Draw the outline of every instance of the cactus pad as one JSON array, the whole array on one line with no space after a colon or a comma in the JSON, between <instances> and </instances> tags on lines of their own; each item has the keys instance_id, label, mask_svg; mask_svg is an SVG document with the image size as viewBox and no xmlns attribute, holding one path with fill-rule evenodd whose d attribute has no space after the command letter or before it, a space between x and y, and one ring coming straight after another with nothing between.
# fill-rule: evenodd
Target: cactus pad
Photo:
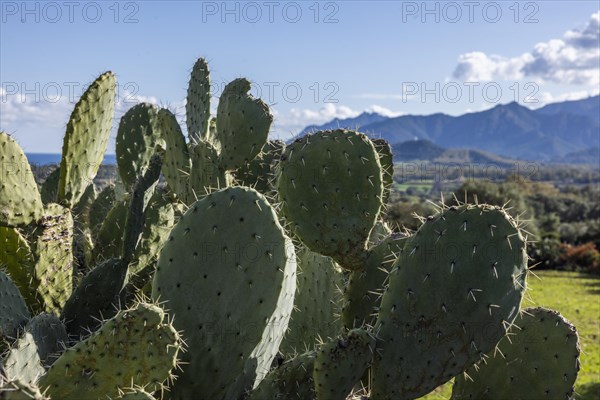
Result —
<instances>
[{"instance_id":1,"label":"cactus pad","mask_svg":"<svg viewBox=\"0 0 600 400\"><path fill-rule=\"evenodd\" d=\"M220 165L225 170L234 170L246 164L259 154L267 140L269 131L273 118L268 105L261 100L253 98L249 93L250 87L250 82L242 77L229 83L224 89L219 101L217 112L217 139L220 144Z\"/></svg>"},{"instance_id":2,"label":"cactus pad","mask_svg":"<svg viewBox=\"0 0 600 400\"><path fill-rule=\"evenodd\" d=\"M29 304L34 304L35 300L35 287L31 284L35 262L34 256L31 250L28 242L17 229L13 228L0 227L0 265L10 276L15 285L19 288L20 292Z\"/></svg>"},{"instance_id":3,"label":"cactus pad","mask_svg":"<svg viewBox=\"0 0 600 400\"><path fill-rule=\"evenodd\" d=\"M9 379L18 380L29 385L35 383L37 380L45 371L41 364L34 338L30 333L24 332L20 338L15 342L9 351L5 361L4 360L5 371Z\"/></svg>"},{"instance_id":4,"label":"cactus pad","mask_svg":"<svg viewBox=\"0 0 600 400\"><path fill-rule=\"evenodd\" d=\"M25 324L29 318L29 312L22 296L19 290L7 275L0 269L0 298L3 300L0 304L0 340L4 337L15 338L19 328Z\"/></svg>"},{"instance_id":5,"label":"cactus pad","mask_svg":"<svg viewBox=\"0 0 600 400\"><path fill-rule=\"evenodd\" d=\"M158 114L159 124L165 143L165 151L162 172L170 188L181 200L186 201L188 194L188 187L191 164L187 145L176 117L168 109L161 109Z\"/></svg>"},{"instance_id":6,"label":"cactus pad","mask_svg":"<svg viewBox=\"0 0 600 400\"><path fill-rule=\"evenodd\" d=\"M164 147L164 141L159 130L158 117L158 109L153 105L149 103L141 103L132 107L125 113L121 119L117 133L116 142L116 148L118 171L122 181L127 188L131 188L139 178L143 176L149 165L151 157L155 152L156 146Z\"/></svg>"},{"instance_id":7,"label":"cactus pad","mask_svg":"<svg viewBox=\"0 0 600 400\"><path fill-rule=\"evenodd\" d=\"M42 313L32 318L25 327L25 331L32 335L36 345L39 358L44 367L49 367L58 357L68 345L68 338L65 326L54 314Z\"/></svg>"},{"instance_id":8,"label":"cactus pad","mask_svg":"<svg viewBox=\"0 0 600 400\"><path fill-rule=\"evenodd\" d=\"M373 396L379 399L414 398L422 396L450 379L495 347L517 315L524 290L527 264L526 243L512 218L502 209L485 205L460 205L444 209L434 216L428 218L415 234L406 240L402 254L394 265L389 285L384 294L375 330L381 340L373 365Z\"/></svg>"},{"instance_id":9,"label":"cactus pad","mask_svg":"<svg viewBox=\"0 0 600 400\"><path fill-rule=\"evenodd\" d=\"M310 250L332 257L341 267L353 270L363 268L366 255L366 242L380 212L383 192L382 174L378 155L372 143L365 135L352 131L338 129L334 131L323 131L302 137L287 147L282 158L280 175L278 185L280 199L283 204L283 213L291 223L291 228Z\"/></svg>"},{"instance_id":10,"label":"cactus pad","mask_svg":"<svg viewBox=\"0 0 600 400\"><path fill-rule=\"evenodd\" d=\"M172 326L165 321L165 314L159 307L150 304L140 303L133 308L119 312L115 317L104 322L101 327L88 338L65 351L39 381L40 388L56 399L101 399L118 397L119 389L136 385L146 386L152 392L162 388L163 383L170 377L171 371L176 365L181 342L178 334Z\"/></svg>"},{"instance_id":11,"label":"cactus pad","mask_svg":"<svg viewBox=\"0 0 600 400\"><path fill-rule=\"evenodd\" d=\"M214 139L210 137L209 127L211 90L209 70L207 62L203 58L199 58L194 65L192 70L187 92L186 113L186 123L190 142L195 144L201 140L206 140L210 142Z\"/></svg>"},{"instance_id":12,"label":"cactus pad","mask_svg":"<svg viewBox=\"0 0 600 400\"><path fill-rule=\"evenodd\" d=\"M248 400L295 400L314 399L316 395L314 387L313 372L316 355L316 351L312 351L305 353L284 362L280 365L270 371L262 382L249 395Z\"/></svg>"},{"instance_id":13,"label":"cactus pad","mask_svg":"<svg viewBox=\"0 0 600 400\"><path fill-rule=\"evenodd\" d=\"M316 392L318 400L345 400L368 367L375 348L375 339L371 337L369 333L362 329L355 329L350 331L344 336L322 345L317 352L313 373Z\"/></svg>"},{"instance_id":14,"label":"cactus pad","mask_svg":"<svg viewBox=\"0 0 600 400\"><path fill-rule=\"evenodd\" d=\"M464 374L457 377L453 388L452 399L521 399L525 400L546 399L569 399L573 396L575 380L580 367L579 358L580 351L577 331L574 326L557 312L542 308L529 308L522 311L516 319L507 336L500 341L498 348L488 354L484 361L467 369Z\"/></svg>"},{"instance_id":15,"label":"cactus pad","mask_svg":"<svg viewBox=\"0 0 600 400\"><path fill-rule=\"evenodd\" d=\"M34 281L37 286L37 293L43 311L59 313L65 303L71 294L73 286L73 254L72 250L73 234L73 219L69 210L57 204L52 203L46 206L45 214L39 222L37 227L39 231L36 243L37 262L34 271Z\"/></svg>"},{"instance_id":16,"label":"cactus pad","mask_svg":"<svg viewBox=\"0 0 600 400\"><path fill-rule=\"evenodd\" d=\"M174 227L161 252L153 283L152 296L176 315L174 326L185 332L188 350L183 361L189 362L173 389L173 399L188 399L201 392L205 398L237 398L245 391L261 380L268 371L287 327L292 308L296 283L296 263L294 249L279 223L275 212L262 195L250 188L232 187L211 194L193 204Z\"/></svg>"},{"instance_id":17,"label":"cactus pad","mask_svg":"<svg viewBox=\"0 0 600 400\"><path fill-rule=\"evenodd\" d=\"M43 208L42 201L29 163L20 146L9 135L4 132L0 132L0 226L7 226L12 227L22 225L26 225L37 219L41 216Z\"/></svg>"},{"instance_id":18,"label":"cactus pad","mask_svg":"<svg viewBox=\"0 0 600 400\"><path fill-rule=\"evenodd\" d=\"M114 111L116 88L116 76L110 71L101 75L91 84L75 106L68 123L62 149L63 156L61 161L58 197L60 203L70 208L74 206L95 176L103 160L106 151L112 125Z\"/></svg>"}]
</instances>

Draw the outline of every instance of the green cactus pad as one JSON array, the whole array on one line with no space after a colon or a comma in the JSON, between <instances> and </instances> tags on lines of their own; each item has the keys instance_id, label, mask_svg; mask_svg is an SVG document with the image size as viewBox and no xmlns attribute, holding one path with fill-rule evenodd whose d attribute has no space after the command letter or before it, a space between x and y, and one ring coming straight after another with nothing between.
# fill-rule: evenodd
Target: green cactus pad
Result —
<instances>
[{"instance_id":1,"label":"green cactus pad","mask_svg":"<svg viewBox=\"0 0 600 400\"><path fill-rule=\"evenodd\" d=\"M31 385L25 383L19 380L14 380L3 384L0 379L0 400L50 400L41 394L38 387Z\"/></svg>"},{"instance_id":2,"label":"green cactus pad","mask_svg":"<svg viewBox=\"0 0 600 400\"><path fill-rule=\"evenodd\" d=\"M144 386L151 392L161 389L163 384L170 376L172 370L176 365L181 342L178 334L172 326L166 322L164 312L155 305L140 303L133 308L119 312L115 317L104 322L100 328L85 340L66 350L39 381L40 388L47 391L51 398L69 400L118 398L120 389L137 385Z\"/></svg>"},{"instance_id":3,"label":"green cactus pad","mask_svg":"<svg viewBox=\"0 0 600 400\"><path fill-rule=\"evenodd\" d=\"M206 140L211 142L215 139L210 137L209 127L211 90L209 69L208 65L204 58L199 58L195 63L192 70L188 86L186 108L186 123L190 142L195 144L201 140Z\"/></svg>"},{"instance_id":4,"label":"green cactus pad","mask_svg":"<svg viewBox=\"0 0 600 400\"><path fill-rule=\"evenodd\" d=\"M59 313L65 303L71 294L73 287L73 254L72 250L73 234L73 219L69 210L57 204L52 204L47 205L43 216L38 223L36 247L37 260L34 270L33 276L37 289L37 294L43 311Z\"/></svg>"},{"instance_id":5,"label":"green cactus pad","mask_svg":"<svg viewBox=\"0 0 600 400\"><path fill-rule=\"evenodd\" d=\"M5 371L9 379L14 380L18 380L29 385L35 383L40 376L45 372L38 355L37 348L34 338L30 333L24 332L18 340L13 345L9 351L4 363Z\"/></svg>"},{"instance_id":6,"label":"green cactus pad","mask_svg":"<svg viewBox=\"0 0 600 400\"><path fill-rule=\"evenodd\" d=\"M393 175L394 171L393 156L392 150L390 144L386 140L382 139L371 139L379 156L379 160L382 167L382 174L384 186L383 203L386 204L389 198L389 197L393 183Z\"/></svg>"},{"instance_id":7,"label":"green cactus pad","mask_svg":"<svg viewBox=\"0 0 600 400\"><path fill-rule=\"evenodd\" d=\"M29 163L21 148L12 137L4 132L0 132L0 226L4 226L13 227L21 225L26 225L37 219L41 216L43 209L42 201Z\"/></svg>"},{"instance_id":8,"label":"green cactus pad","mask_svg":"<svg viewBox=\"0 0 600 400\"><path fill-rule=\"evenodd\" d=\"M174 322L176 328L185 332L188 350L183 361L188 362L173 389L173 399L188 399L202 393L205 398L217 398L236 399L265 376L278 349L287 326L292 309L296 282L296 260L293 246L280 225L275 212L262 195L250 188L232 187L211 194L193 204L174 227L161 252L157 269L154 278L152 296L176 315Z\"/></svg>"},{"instance_id":9,"label":"green cactus pad","mask_svg":"<svg viewBox=\"0 0 600 400\"><path fill-rule=\"evenodd\" d=\"M183 201L187 201L189 177L191 170L191 163L187 145L179 124L175 116L168 109L161 109L158 114L159 124L165 143L165 152L162 172L171 190Z\"/></svg>"},{"instance_id":10,"label":"green cactus pad","mask_svg":"<svg viewBox=\"0 0 600 400\"><path fill-rule=\"evenodd\" d=\"M366 242L380 212L383 189L381 168L378 155L372 143L365 135L352 131L339 129L334 131L323 131L302 137L287 147L282 157L281 172L278 183L279 195L283 205L283 213L291 223L291 228L310 250L332 257L341 267L353 270L363 268L366 255Z\"/></svg>"},{"instance_id":11,"label":"green cactus pad","mask_svg":"<svg viewBox=\"0 0 600 400\"><path fill-rule=\"evenodd\" d=\"M28 242L17 229L13 228L0 227L0 265L11 278L20 291L27 303L34 304L35 300L35 288L32 284L33 271L35 263L35 259Z\"/></svg>"},{"instance_id":12,"label":"green cactus pad","mask_svg":"<svg viewBox=\"0 0 600 400\"><path fill-rule=\"evenodd\" d=\"M115 204L106 217L97 235L94 248L93 259L97 263L104 261L108 259L120 257L123 244L123 236L129 207L129 203L126 199Z\"/></svg>"},{"instance_id":13,"label":"green cactus pad","mask_svg":"<svg viewBox=\"0 0 600 400\"><path fill-rule=\"evenodd\" d=\"M145 221L143 231L132 263L129 267L129 275L136 275L155 262L164 242L168 239L170 231L174 224L175 220L175 215L173 206L160 191L155 191L148 204L145 210Z\"/></svg>"},{"instance_id":14,"label":"green cactus pad","mask_svg":"<svg viewBox=\"0 0 600 400\"><path fill-rule=\"evenodd\" d=\"M227 185L226 172L219 167L218 154L217 150L208 142L203 140L199 140L190 152L192 159L192 166L189 183L190 191L187 198L194 201L202 197L208 192L212 190L225 188Z\"/></svg>"},{"instance_id":15,"label":"green cactus pad","mask_svg":"<svg viewBox=\"0 0 600 400\"><path fill-rule=\"evenodd\" d=\"M103 223L111 209L113 208L116 202L115 188L113 185L109 185L102 190L97 196L95 201L92 204L89 211L89 227L91 230L94 238L100 230Z\"/></svg>"},{"instance_id":16,"label":"green cactus pad","mask_svg":"<svg viewBox=\"0 0 600 400\"><path fill-rule=\"evenodd\" d=\"M526 243L514 221L503 209L485 205L463 205L445 208L434 216L428 218L415 234L406 240L403 251L390 275L390 283L384 294L375 330L381 340L378 344L380 348L374 357L372 395L376 399L418 398L451 379L495 347L517 315L524 291L527 268Z\"/></svg>"},{"instance_id":17,"label":"green cactus pad","mask_svg":"<svg viewBox=\"0 0 600 400\"><path fill-rule=\"evenodd\" d=\"M65 326L54 314L42 313L32 318L25 327L25 331L31 334L35 342L39 358L44 367L50 367L58 357L68 345L68 338Z\"/></svg>"},{"instance_id":18,"label":"green cactus pad","mask_svg":"<svg viewBox=\"0 0 600 400\"><path fill-rule=\"evenodd\" d=\"M282 155L285 148L284 142L278 140L267 142L258 156L245 165L239 168L235 173L236 180L242 185L252 187L256 190L266 195L271 195L275 189L276 170Z\"/></svg>"},{"instance_id":19,"label":"green cactus pad","mask_svg":"<svg viewBox=\"0 0 600 400\"><path fill-rule=\"evenodd\" d=\"M574 392L574 386L580 366L579 358L580 352L578 335L574 326L556 311L540 308L527 308L521 312L507 336L501 340L496 349L485 356L485 361L469 368L462 374L456 377L451 398L455 400L470 399L519 399L526 400L549 399L571 399Z\"/></svg>"},{"instance_id":20,"label":"green cactus pad","mask_svg":"<svg viewBox=\"0 0 600 400\"><path fill-rule=\"evenodd\" d=\"M344 304L342 312L342 319L344 326L348 329L362 326L366 324L371 326L375 323L381 300L389 274L392 269L392 265L398 257L402 251L406 237L401 234L392 234L377 245L371 248L363 270L352 271L344 294Z\"/></svg>"},{"instance_id":21,"label":"green cactus pad","mask_svg":"<svg viewBox=\"0 0 600 400\"><path fill-rule=\"evenodd\" d=\"M58 167L49 174L41 186L40 193L43 204L56 203L58 200L58 188L60 176L60 168Z\"/></svg>"},{"instance_id":22,"label":"green cactus pad","mask_svg":"<svg viewBox=\"0 0 600 400\"><path fill-rule=\"evenodd\" d=\"M114 111L116 88L116 76L110 71L101 75L91 84L75 106L68 123L63 144L58 195L59 203L71 208L76 204L83 193L95 176L103 160L106 151L112 125Z\"/></svg>"},{"instance_id":23,"label":"green cactus pad","mask_svg":"<svg viewBox=\"0 0 600 400\"><path fill-rule=\"evenodd\" d=\"M273 118L268 105L259 99L255 99L249 92L251 86L249 81L243 78L239 78L229 83L224 89L219 101L217 112L217 139L220 144L220 164L223 169L231 171L243 166L257 156L267 141L269 131Z\"/></svg>"},{"instance_id":24,"label":"green cactus pad","mask_svg":"<svg viewBox=\"0 0 600 400\"><path fill-rule=\"evenodd\" d=\"M346 335L321 346L317 352L313 373L313 377L318 400L345 400L368 367L375 349L375 340L369 333L362 329L355 329L350 331Z\"/></svg>"},{"instance_id":25,"label":"green cactus pad","mask_svg":"<svg viewBox=\"0 0 600 400\"><path fill-rule=\"evenodd\" d=\"M336 337L342 328L340 317L341 289L343 285L343 275L331 258L310 251L305 246L298 253L297 291L294 301L294 310L291 317L288 330L280 347L280 351L286 354L292 354L296 351L304 351L312 348L319 339L325 340Z\"/></svg>"},{"instance_id":26,"label":"green cactus pad","mask_svg":"<svg viewBox=\"0 0 600 400\"><path fill-rule=\"evenodd\" d=\"M149 165L151 157L155 154L156 146L164 147L164 140L161 135L158 120L158 111L157 107L149 103L141 103L132 107L125 113L121 119L117 133L116 142L116 148L118 171L122 181L127 189L131 189L138 179L143 176Z\"/></svg>"},{"instance_id":27,"label":"green cactus pad","mask_svg":"<svg viewBox=\"0 0 600 400\"><path fill-rule=\"evenodd\" d=\"M77 337L83 336L97 328L103 318L109 318L116 314L118 307L124 303L123 290L126 283L127 271L127 264L119 259L109 259L90 271L82 280L66 303L61 317L65 322L69 335Z\"/></svg>"},{"instance_id":28,"label":"green cactus pad","mask_svg":"<svg viewBox=\"0 0 600 400\"><path fill-rule=\"evenodd\" d=\"M299 355L283 363L270 371L262 382L249 395L248 400L308 400L315 399L316 394L314 389L313 372L316 355L316 351L312 351Z\"/></svg>"},{"instance_id":29,"label":"green cactus pad","mask_svg":"<svg viewBox=\"0 0 600 400\"><path fill-rule=\"evenodd\" d=\"M2 301L0 304L0 340L4 337L11 338L15 338L20 327L24 325L29 318L29 312L26 304L19 290L7 275L0 269L0 297Z\"/></svg>"}]
</instances>

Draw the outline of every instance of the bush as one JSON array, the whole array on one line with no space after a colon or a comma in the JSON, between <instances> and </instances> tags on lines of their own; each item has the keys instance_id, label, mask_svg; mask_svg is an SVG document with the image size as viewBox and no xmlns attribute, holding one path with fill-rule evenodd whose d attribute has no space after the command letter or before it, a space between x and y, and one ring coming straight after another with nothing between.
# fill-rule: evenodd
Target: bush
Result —
<instances>
[{"instance_id":1,"label":"bush","mask_svg":"<svg viewBox=\"0 0 600 400\"><path fill-rule=\"evenodd\" d=\"M574 270L579 270L587 272L600 273L600 253L593 242L589 242L581 245L561 244L561 261L568 267Z\"/></svg>"}]
</instances>

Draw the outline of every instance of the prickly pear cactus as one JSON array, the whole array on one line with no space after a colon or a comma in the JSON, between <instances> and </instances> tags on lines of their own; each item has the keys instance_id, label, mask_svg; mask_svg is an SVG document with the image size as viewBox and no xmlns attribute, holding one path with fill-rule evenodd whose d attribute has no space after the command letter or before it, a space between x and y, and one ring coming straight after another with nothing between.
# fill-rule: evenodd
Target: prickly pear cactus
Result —
<instances>
[{"instance_id":1,"label":"prickly pear cactus","mask_svg":"<svg viewBox=\"0 0 600 400\"><path fill-rule=\"evenodd\" d=\"M260 99L256 99L249 93L251 86L249 81L243 78L239 78L229 83L224 89L219 101L217 112L217 139L220 144L220 165L225 170L234 170L246 164L258 155L266 142L273 117L267 104Z\"/></svg>"},{"instance_id":2,"label":"prickly pear cactus","mask_svg":"<svg viewBox=\"0 0 600 400\"><path fill-rule=\"evenodd\" d=\"M555 399L571 399L574 392L574 384L580 367L579 360L580 349L577 331L574 326L556 311L540 308L526 308L515 320L507 336L501 340L496 349L488 354L483 361L467 369L465 373L456 377L452 394L452 400L467 399L517 399L529 400L550 398Z\"/></svg>"},{"instance_id":3,"label":"prickly pear cactus","mask_svg":"<svg viewBox=\"0 0 600 400\"><path fill-rule=\"evenodd\" d=\"M150 393L161 389L178 362L178 354L182 344L177 331L167 322L164 311L154 304L139 303L130 309L121 311L113 318L103 322L102 326L88 338L65 351L39 380L39 387L54 399L76 400L81 399L101 399L118 397L120 389L136 385L145 386Z\"/></svg>"},{"instance_id":4,"label":"prickly pear cactus","mask_svg":"<svg viewBox=\"0 0 600 400\"><path fill-rule=\"evenodd\" d=\"M355 329L350 331L344 336L322 345L317 352L313 373L317 400L345 400L368 367L375 349L375 340L369 333L362 329Z\"/></svg>"},{"instance_id":5,"label":"prickly pear cactus","mask_svg":"<svg viewBox=\"0 0 600 400\"><path fill-rule=\"evenodd\" d=\"M13 227L21 225L26 225L36 220L42 215L43 207L41 198L33 175L28 161L20 146L6 132L0 132L0 164L2 167L0 171L0 226L4 226Z\"/></svg>"},{"instance_id":6,"label":"prickly pear cactus","mask_svg":"<svg viewBox=\"0 0 600 400\"><path fill-rule=\"evenodd\" d=\"M462 205L446 208L427 220L414 235L407 239L402 253L394 265L389 285L383 297L375 330L380 340L373 364L373 397L379 399L418 398L460 373L464 368L476 362L486 353L495 347L517 315L525 287L527 264L526 243L515 223L503 209L485 205Z\"/></svg>"},{"instance_id":7,"label":"prickly pear cactus","mask_svg":"<svg viewBox=\"0 0 600 400\"><path fill-rule=\"evenodd\" d=\"M192 167L189 179L189 188L191 192L187 198L196 200L204 196L208 192L224 188L228 186L227 173L219 167L219 161L218 152L209 141L198 140L195 146L191 149Z\"/></svg>"},{"instance_id":8,"label":"prickly pear cactus","mask_svg":"<svg viewBox=\"0 0 600 400\"><path fill-rule=\"evenodd\" d=\"M73 218L69 210L57 204L48 204L44 212L44 216L40 220L36 229L40 231L37 236L36 247L37 260L33 275L41 308L43 311L59 313L72 292L73 286Z\"/></svg>"},{"instance_id":9,"label":"prickly pear cactus","mask_svg":"<svg viewBox=\"0 0 600 400\"><path fill-rule=\"evenodd\" d=\"M121 119L117 133L116 142L116 148L118 171L122 181L127 188L131 188L139 178L143 176L147 169L157 146L164 147L164 142L159 128L158 119L158 110L156 106L148 103L141 103L132 107L125 113Z\"/></svg>"},{"instance_id":10,"label":"prickly pear cactus","mask_svg":"<svg viewBox=\"0 0 600 400\"><path fill-rule=\"evenodd\" d=\"M165 143L165 151L162 172L170 188L181 200L186 201L188 196L188 186L191 167L190 157L185 139L175 116L168 109L161 109L158 114L159 124Z\"/></svg>"},{"instance_id":11,"label":"prickly pear cactus","mask_svg":"<svg viewBox=\"0 0 600 400\"><path fill-rule=\"evenodd\" d=\"M236 180L242 185L251 187L263 194L268 195L273 195L276 189L276 171L285 147L285 143L279 140L267 142L258 156L245 165L239 168L235 173Z\"/></svg>"},{"instance_id":12,"label":"prickly pear cactus","mask_svg":"<svg viewBox=\"0 0 600 400\"><path fill-rule=\"evenodd\" d=\"M203 139L211 143L214 139L210 134L209 128L211 88L209 70L208 65L204 58L199 58L193 66L188 86L186 108L186 121L189 139L191 143L196 143Z\"/></svg>"},{"instance_id":13,"label":"prickly pear cactus","mask_svg":"<svg viewBox=\"0 0 600 400\"><path fill-rule=\"evenodd\" d=\"M306 247L302 247L297 253L298 257L297 290L294 301L294 307L288 329L279 350L285 354L293 354L311 349L318 341L336 337L342 328L340 317L341 289L344 285L343 275L331 258L310 251Z\"/></svg>"},{"instance_id":14,"label":"prickly pear cactus","mask_svg":"<svg viewBox=\"0 0 600 400\"><path fill-rule=\"evenodd\" d=\"M116 90L116 76L109 71L101 75L91 84L75 106L68 123L63 144L58 195L59 202L70 209L75 205L96 174L102 162L106 151L113 119Z\"/></svg>"},{"instance_id":15,"label":"prickly pear cactus","mask_svg":"<svg viewBox=\"0 0 600 400\"><path fill-rule=\"evenodd\" d=\"M29 318L29 312L26 304L19 290L7 275L0 269L0 297L2 301L0 304L0 341L4 337L11 338L15 338L19 328L23 326Z\"/></svg>"},{"instance_id":16,"label":"prickly pear cactus","mask_svg":"<svg viewBox=\"0 0 600 400\"><path fill-rule=\"evenodd\" d=\"M109 185L100 192L90 207L89 214L89 228L94 238L97 236L99 230L101 229L102 225L108 214L113 207L116 201L115 188L113 185Z\"/></svg>"},{"instance_id":17,"label":"prickly pear cactus","mask_svg":"<svg viewBox=\"0 0 600 400\"><path fill-rule=\"evenodd\" d=\"M127 199L116 203L106 216L97 234L93 256L94 263L99 263L111 258L116 258L120 256L123 244L123 237L129 205Z\"/></svg>"},{"instance_id":18,"label":"prickly pear cactus","mask_svg":"<svg viewBox=\"0 0 600 400\"><path fill-rule=\"evenodd\" d=\"M281 173L278 183L278 189L284 215L290 221L292 230L302 241L311 250L333 258L340 266L351 270L362 269L366 258L366 243L381 209L383 192L382 173L378 155L371 141L364 135L354 131L338 129L334 131L323 131L302 137L286 148L280 165Z\"/></svg>"},{"instance_id":19,"label":"prickly pear cactus","mask_svg":"<svg viewBox=\"0 0 600 400\"><path fill-rule=\"evenodd\" d=\"M40 191L41 198L44 204L55 203L58 201L58 187L60 176L60 167L56 167L45 180L41 186Z\"/></svg>"},{"instance_id":20,"label":"prickly pear cactus","mask_svg":"<svg viewBox=\"0 0 600 400\"><path fill-rule=\"evenodd\" d=\"M188 350L183 361L187 362L180 377L173 388L173 399L188 399L201 392L205 398L236 399L245 391L262 380L269 369L287 327L292 309L296 284L296 260L293 245L278 222L275 212L262 195L250 188L232 187L211 194L193 204L174 227L168 240L162 249L154 278L152 296L176 316L174 323L176 328L185 332Z\"/></svg>"},{"instance_id":21,"label":"prickly pear cactus","mask_svg":"<svg viewBox=\"0 0 600 400\"><path fill-rule=\"evenodd\" d=\"M249 395L248 400L270 400L307 399L315 399L316 394L314 386L313 373L316 355L316 351L312 351L293 357L270 371L263 381Z\"/></svg>"}]
</instances>

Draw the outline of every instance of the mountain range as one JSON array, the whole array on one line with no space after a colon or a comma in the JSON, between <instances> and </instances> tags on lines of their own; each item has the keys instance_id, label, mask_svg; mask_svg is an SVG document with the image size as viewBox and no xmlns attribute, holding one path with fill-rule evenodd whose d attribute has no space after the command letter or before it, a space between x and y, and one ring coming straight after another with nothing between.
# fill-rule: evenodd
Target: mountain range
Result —
<instances>
[{"instance_id":1,"label":"mountain range","mask_svg":"<svg viewBox=\"0 0 600 400\"><path fill-rule=\"evenodd\" d=\"M357 129L373 137L385 138L392 146L409 141L424 140L442 148L473 149L495 154L508 159L519 159L549 162L569 162L570 159L596 162L600 157L600 95L584 99L549 104L534 111L515 102L496 106L488 110L456 116L439 113L428 115L406 115L395 117L388 117L375 113L364 113L354 118L334 120L319 126L312 125L305 128L298 136L317 130L341 128Z\"/></svg>"}]
</instances>

